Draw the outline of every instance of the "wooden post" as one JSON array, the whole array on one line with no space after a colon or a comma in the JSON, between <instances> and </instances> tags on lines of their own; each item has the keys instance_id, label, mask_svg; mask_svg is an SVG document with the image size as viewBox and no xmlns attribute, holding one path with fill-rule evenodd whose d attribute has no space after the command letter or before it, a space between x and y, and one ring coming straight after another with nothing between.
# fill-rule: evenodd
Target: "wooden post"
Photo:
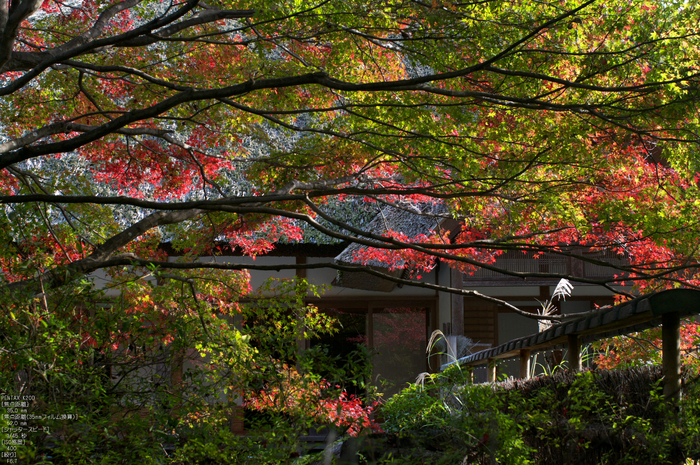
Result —
<instances>
[{"instance_id":1,"label":"wooden post","mask_svg":"<svg viewBox=\"0 0 700 465\"><path fill-rule=\"evenodd\" d=\"M435 330L439 329L439 316L437 302L426 309L426 342L430 340L430 337ZM433 372L439 372L441 364L441 356L436 353L430 356L425 358L426 366L426 371Z\"/></svg>"},{"instance_id":2,"label":"wooden post","mask_svg":"<svg viewBox=\"0 0 700 465\"><path fill-rule=\"evenodd\" d=\"M365 381L366 383L365 398L370 400L370 386L375 375L374 360L374 350L372 350L374 347L374 320L373 316L374 314L372 304L368 303L365 325L365 339L367 347L370 351L370 361L372 373L370 375L370 379Z\"/></svg>"},{"instance_id":3,"label":"wooden post","mask_svg":"<svg viewBox=\"0 0 700 465\"><path fill-rule=\"evenodd\" d=\"M296 366L298 371L301 371L298 359L307 348L307 340L304 335L304 317L300 315L297 320L298 326L297 341L297 361ZM300 299L306 302L307 290L306 285L300 285L301 281L307 278L307 269L296 269L297 287L296 291L299 295ZM295 262L298 264L306 264L306 257L296 257Z\"/></svg>"},{"instance_id":4,"label":"wooden post","mask_svg":"<svg viewBox=\"0 0 700 465\"><path fill-rule=\"evenodd\" d=\"M487 381L490 382L495 382L496 380L496 364L494 359L490 359L488 360L487 371Z\"/></svg>"},{"instance_id":5,"label":"wooden post","mask_svg":"<svg viewBox=\"0 0 700 465\"><path fill-rule=\"evenodd\" d=\"M530 379L530 369L531 371L530 358L531 352L527 349L521 349L520 352L520 360L519 377L522 379Z\"/></svg>"},{"instance_id":6,"label":"wooden post","mask_svg":"<svg viewBox=\"0 0 700 465\"><path fill-rule=\"evenodd\" d=\"M571 371L578 372L582 370L581 355L580 357L581 348L579 335L572 334L568 336L568 356L569 368Z\"/></svg>"},{"instance_id":7,"label":"wooden post","mask_svg":"<svg viewBox=\"0 0 700 465\"><path fill-rule=\"evenodd\" d=\"M374 325L374 319L373 314L374 316L373 306L369 305L367 310L366 319L366 326L365 330L366 334L366 342L368 349L374 349L374 333L373 329Z\"/></svg>"},{"instance_id":8,"label":"wooden post","mask_svg":"<svg viewBox=\"0 0 700 465\"><path fill-rule=\"evenodd\" d=\"M464 335L464 295L452 294L451 299L452 331L452 335ZM462 271L453 268L451 271L451 287L459 289L463 289Z\"/></svg>"},{"instance_id":9,"label":"wooden post","mask_svg":"<svg viewBox=\"0 0 700 465\"><path fill-rule=\"evenodd\" d=\"M244 410L243 406L233 404L231 407L230 428L231 432L235 435L245 435L244 418Z\"/></svg>"},{"instance_id":10,"label":"wooden post","mask_svg":"<svg viewBox=\"0 0 700 465\"><path fill-rule=\"evenodd\" d=\"M181 350L177 350L174 355L171 361L171 371L170 376L171 380L171 386L175 389L181 388L183 381L184 354L184 351Z\"/></svg>"},{"instance_id":11,"label":"wooden post","mask_svg":"<svg viewBox=\"0 0 700 465\"><path fill-rule=\"evenodd\" d=\"M170 378L171 388L171 393L177 400L171 411L171 415L174 417L178 417L181 409L184 396L183 389L183 378L185 354L184 350L174 349L174 353L170 362L171 366Z\"/></svg>"},{"instance_id":12,"label":"wooden post","mask_svg":"<svg viewBox=\"0 0 700 465\"><path fill-rule=\"evenodd\" d=\"M663 391L666 401L671 402L678 402L680 399L681 379L680 374L680 320L678 312L672 312L662 314L662 337L664 386Z\"/></svg>"}]
</instances>

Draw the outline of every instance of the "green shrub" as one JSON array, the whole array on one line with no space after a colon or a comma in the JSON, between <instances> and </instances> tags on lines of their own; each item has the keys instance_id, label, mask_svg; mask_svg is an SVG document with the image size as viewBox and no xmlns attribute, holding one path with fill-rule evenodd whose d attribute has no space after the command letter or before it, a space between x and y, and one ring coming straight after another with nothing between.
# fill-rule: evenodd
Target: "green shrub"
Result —
<instances>
[{"instance_id":1,"label":"green shrub","mask_svg":"<svg viewBox=\"0 0 700 465\"><path fill-rule=\"evenodd\" d=\"M277 281L262 289L261 293L225 315L219 301L208 301L191 293L181 280L155 282L124 274L124 289L119 299L108 299L88 283L76 284L69 292L51 294L41 304L15 296L7 307L8 318L0 319L0 394L29 397L25 444L16 451L23 464L125 464L130 463L188 465L201 464L290 463L303 447L299 438L320 424L334 424L340 433L376 427L370 416L372 408L344 390L349 385L365 392L369 352L356 350L341 370L320 348L297 353L299 335L309 338L335 332L335 321L304 302L308 292L319 292L303 280ZM241 402L263 411L267 424L252 424L247 438L233 435L234 410ZM208 278L204 283L222 283Z\"/></svg>"},{"instance_id":2,"label":"green shrub","mask_svg":"<svg viewBox=\"0 0 700 465\"><path fill-rule=\"evenodd\" d=\"M613 372L606 371L573 373L561 371L553 376L526 381L511 381L497 385L472 385L461 383L459 374L451 373L428 376L423 386L411 386L389 400L381 409L385 431L410 439L413 447L423 447L427 442L416 438L445 433L436 447L434 439L430 447L442 448L442 456L462 457L466 463L528 464L634 464L638 463L677 464L700 451L700 384L686 377L684 394L679 406L669 405L664 401L661 388L661 369L657 367Z\"/></svg>"}]
</instances>

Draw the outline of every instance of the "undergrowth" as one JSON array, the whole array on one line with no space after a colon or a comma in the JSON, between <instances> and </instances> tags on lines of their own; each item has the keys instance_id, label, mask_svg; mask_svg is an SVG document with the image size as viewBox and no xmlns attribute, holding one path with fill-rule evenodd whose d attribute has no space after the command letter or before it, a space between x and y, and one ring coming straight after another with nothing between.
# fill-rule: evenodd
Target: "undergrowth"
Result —
<instances>
[{"instance_id":1,"label":"undergrowth","mask_svg":"<svg viewBox=\"0 0 700 465\"><path fill-rule=\"evenodd\" d=\"M700 451L700 385L686 375L682 400L678 406L670 405L663 400L661 367L648 367L617 371L560 372L553 376L488 385L470 385L466 373L456 368L440 374L431 375L420 385L411 386L389 400L382 409L384 431L397 437L397 443L407 449L423 448L431 453L422 455L403 451L404 461L395 462L396 451L373 463L391 463L540 464L636 464L640 463L673 464L684 463L690 457L696 458Z\"/></svg>"}]
</instances>

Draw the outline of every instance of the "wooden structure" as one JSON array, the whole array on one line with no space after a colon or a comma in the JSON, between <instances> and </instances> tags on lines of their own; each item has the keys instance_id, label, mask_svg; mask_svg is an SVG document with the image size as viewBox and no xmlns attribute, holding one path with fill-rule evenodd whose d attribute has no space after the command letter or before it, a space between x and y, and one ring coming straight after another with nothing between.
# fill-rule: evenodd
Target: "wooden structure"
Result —
<instances>
[{"instance_id":1,"label":"wooden structure","mask_svg":"<svg viewBox=\"0 0 700 465\"><path fill-rule=\"evenodd\" d=\"M443 370L453 364L472 366L487 365L488 381L495 381L495 365L498 360L520 357L520 378L528 378L530 369L530 356L537 352L569 347L569 366L575 370L581 370L580 345L601 339L636 332L662 325L664 385L664 396L670 400L677 400L680 395L680 319L700 314L700 291L687 289L677 289L664 291L640 297L616 306L606 307L580 315L536 334L512 340L499 346L472 354L442 366Z\"/></svg>"}]
</instances>

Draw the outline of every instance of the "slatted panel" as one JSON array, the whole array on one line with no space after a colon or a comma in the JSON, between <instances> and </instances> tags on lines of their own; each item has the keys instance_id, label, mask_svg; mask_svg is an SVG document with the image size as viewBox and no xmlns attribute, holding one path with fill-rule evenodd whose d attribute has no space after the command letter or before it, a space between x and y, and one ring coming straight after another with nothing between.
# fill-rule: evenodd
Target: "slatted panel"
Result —
<instances>
[{"instance_id":1,"label":"slatted panel","mask_svg":"<svg viewBox=\"0 0 700 465\"><path fill-rule=\"evenodd\" d=\"M534 259L533 254L524 254L518 251L507 251L496 258L494 266L506 270L518 272L530 272L535 273L542 272L568 274L568 258L551 254L543 254ZM508 278L509 276L487 269L478 269L466 276L467 279L500 278Z\"/></svg>"},{"instance_id":2,"label":"slatted panel","mask_svg":"<svg viewBox=\"0 0 700 465\"><path fill-rule=\"evenodd\" d=\"M584 265L585 276L590 277L609 277L615 274L621 274L621 272L610 267L597 265L586 262ZM623 257L609 251L605 251L594 254L587 254L589 257L609 263L613 265L624 265L630 262Z\"/></svg>"},{"instance_id":3,"label":"slatted panel","mask_svg":"<svg viewBox=\"0 0 700 465\"><path fill-rule=\"evenodd\" d=\"M476 343L496 345L498 336L497 317L497 313L495 304L478 299L473 299L465 298L464 305L464 335Z\"/></svg>"}]
</instances>

